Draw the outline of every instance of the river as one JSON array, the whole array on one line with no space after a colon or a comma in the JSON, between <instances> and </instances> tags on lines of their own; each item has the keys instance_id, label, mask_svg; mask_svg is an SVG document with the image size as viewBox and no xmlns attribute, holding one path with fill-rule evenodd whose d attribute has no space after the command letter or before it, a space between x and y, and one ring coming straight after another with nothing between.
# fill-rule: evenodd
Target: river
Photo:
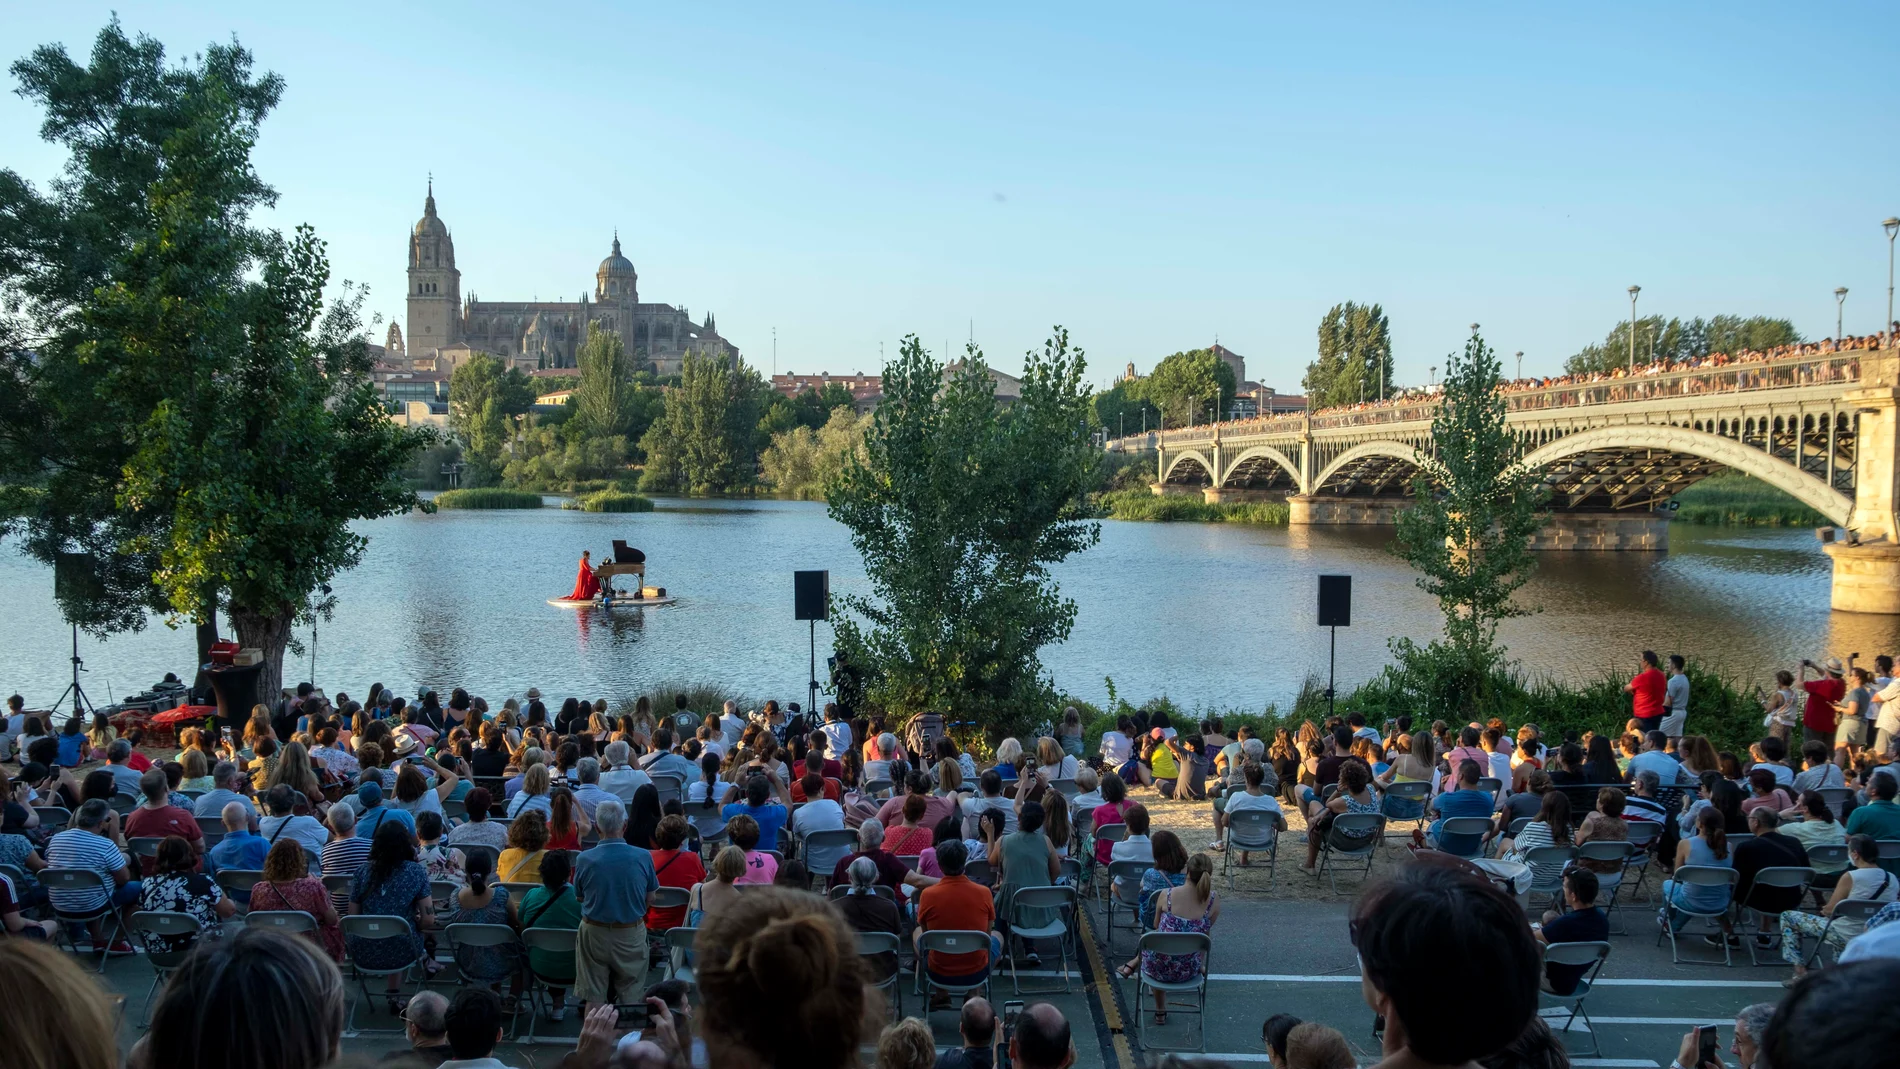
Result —
<instances>
[{"instance_id":1,"label":"river","mask_svg":"<svg viewBox=\"0 0 1900 1069\"><path fill-rule=\"evenodd\" d=\"M792 618L792 570L829 568L834 594L864 592L866 583L845 531L816 502L663 500L647 514L594 514L562 510L417 513L362 523L370 547L362 564L334 581L339 611L316 635L316 672L328 689L360 694L374 680L404 690L462 685L493 700L537 686L551 696L616 697L661 682L717 681L760 698L803 699L808 628ZM1045 665L1063 689L1092 702L1106 698L1105 678L1132 701L1164 693L1189 706L1252 709L1292 699L1305 675L1328 671L1328 633L1315 626L1316 574L1349 572L1354 578L1353 626L1338 630L1338 679L1344 688L1379 671L1392 635L1431 638L1439 616L1406 567L1383 549L1390 530L1261 528L1234 525L1103 521L1101 543L1056 569L1063 592L1080 610L1071 639L1044 652ZM1519 600L1542 611L1502 628L1511 656L1531 672L1572 680L1632 667L1641 648L1678 652L1728 674L1764 681L1802 657L1900 649L1900 619L1833 613L1828 608L1829 562L1809 531L1679 526L1666 554L1546 554ZM69 679L70 635L54 604L50 571L6 546L0 560L0 693L21 692L33 708L52 702ZM97 641L80 636L87 692L96 702L140 689L172 670L186 677L193 654L192 631L155 620L143 632ZM679 604L634 611L582 613L545 604L570 589L581 549L603 554L618 536L649 553L649 581L679 595ZM309 628L297 629L307 652L286 665L286 681L307 678ZM830 632L818 626L821 663Z\"/></svg>"}]
</instances>

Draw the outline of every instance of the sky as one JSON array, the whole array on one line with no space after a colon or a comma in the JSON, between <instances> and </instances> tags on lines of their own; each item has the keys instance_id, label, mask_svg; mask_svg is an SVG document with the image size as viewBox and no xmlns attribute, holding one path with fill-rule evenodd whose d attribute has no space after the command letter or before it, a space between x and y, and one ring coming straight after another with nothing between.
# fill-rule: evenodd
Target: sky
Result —
<instances>
[{"instance_id":1,"label":"sky","mask_svg":"<svg viewBox=\"0 0 1900 1069\"><path fill-rule=\"evenodd\" d=\"M1879 221L1900 211L1892 7L1878 3L1495 5L1062 4L273 4L2 1L5 60L54 41L82 60L112 12L180 57L233 35L288 86L255 151L257 169L282 195L263 221L282 228L310 222L329 243L334 277L369 284L371 310L401 322L406 233L420 214L428 175L454 239L464 292L495 300L577 299L617 230L647 299L716 313L718 326L764 372L874 372L909 332L936 353L972 338L1006 371L1060 323L1088 353L1093 382L1217 340L1246 357L1248 377L1294 393L1325 311L1339 301L1381 302L1392 323L1396 379L1423 383L1478 322L1491 345L1542 375L1628 315L1627 286L1642 285L1639 315L1784 315L1811 339L1834 333L1836 286L1847 286L1846 332L1877 332L1887 304L1888 245ZM30 101L0 94L0 163L40 183L63 166Z\"/></svg>"}]
</instances>

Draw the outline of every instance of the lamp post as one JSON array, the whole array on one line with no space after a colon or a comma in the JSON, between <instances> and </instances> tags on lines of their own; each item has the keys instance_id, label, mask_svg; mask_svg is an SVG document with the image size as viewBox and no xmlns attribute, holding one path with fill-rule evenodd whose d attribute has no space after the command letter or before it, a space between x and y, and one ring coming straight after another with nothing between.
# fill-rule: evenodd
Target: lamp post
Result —
<instances>
[{"instance_id":1,"label":"lamp post","mask_svg":"<svg viewBox=\"0 0 1900 1069\"><path fill-rule=\"evenodd\" d=\"M1522 351L1515 352L1516 366L1516 381L1522 381L1522 359L1524 355Z\"/></svg>"},{"instance_id":2,"label":"lamp post","mask_svg":"<svg viewBox=\"0 0 1900 1069\"><path fill-rule=\"evenodd\" d=\"M1633 374L1634 369L1636 319L1636 308L1637 298L1641 288L1639 285L1630 285L1627 290L1630 300L1631 311L1630 318L1628 356L1628 371Z\"/></svg>"},{"instance_id":3,"label":"lamp post","mask_svg":"<svg viewBox=\"0 0 1900 1069\"><path fill-rule=\"evenodd\" d=\"M1837 329L1835 339L1838 347L1842 339L1843 335L1842 327L1844 304L1844 299L1848 292L1845 286L1835 288L1834 293L1837 303Z\"/></svg>"},{"instance_id":4,"label":"lamp post","mask_svg":"<svg viewBox=\"0 0 1900 1069\"><path fill-rule=\"evenodd\" d=\"M1380 391L1379 396L1381 401L1385 400L1386 392L1387 372L1390 353L1389 354L1389 344L1382 348L1380 367Z\"/></svg>"},{"instance_id":5,"label":"lamp post","mask_svg":"<svg viewBox=\"0 0 1900 1069\"><path fill-rule=\"evenodd\" d=\"M1892 333L1894 294L1894 245L1896 234L1900 234L1900 217L1889 217L1882 224L1889 241L1889 280L1887 314L1883 330L1888 346L1892 345Z\"/></svg>"},{"instance_id":6,"label":"lamp post","mask_svg":"<svg viewBox=\"0 0 1900 1069\"><path fill-rule=\"evenodd\" d=\"M1470 329L1474 338L1478 334L1480 326L1479 324L1474 322L1475 323L1470 324Z\"/></svg>"}]
</instances>

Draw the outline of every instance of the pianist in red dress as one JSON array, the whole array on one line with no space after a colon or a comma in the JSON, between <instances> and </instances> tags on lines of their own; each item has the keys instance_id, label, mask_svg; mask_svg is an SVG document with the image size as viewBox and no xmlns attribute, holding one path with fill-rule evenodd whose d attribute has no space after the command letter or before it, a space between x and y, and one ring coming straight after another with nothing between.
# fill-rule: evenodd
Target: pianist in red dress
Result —
<instances>
[{"instance_id":1,"label":"pianist in red dress","mask_svg":"<svg viewBox=\"0 0 1900 1069\"><path fill-rule=\"evenodd\" d=\"M583 551L579 564L579 572L573 592L567 597L571 600L585 600L597 597L600 591L600 584L594 573L589 551Z\"/></svg>"}]
</instances>

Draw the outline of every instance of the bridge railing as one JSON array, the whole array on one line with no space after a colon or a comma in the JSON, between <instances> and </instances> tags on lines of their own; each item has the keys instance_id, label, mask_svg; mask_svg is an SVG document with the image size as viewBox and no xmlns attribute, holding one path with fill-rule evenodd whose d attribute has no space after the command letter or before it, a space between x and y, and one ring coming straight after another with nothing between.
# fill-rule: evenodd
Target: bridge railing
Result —
<instances>
[{"instance_id":1,"label":"bridge railing","mask_svg":"<svg viewBox=\"0 0 1900 1069\"><path fill-rule=\"evenodd\" d=\"M1860 352L1853 351L1807 357L1688 369L1636 376L1506 390L1507 409L1513 413L1727 394L1739 394L1812 385L1851 383L1860 379ZM1439 402L1435 399L1323 411L1310 417L1311 430L1365 427L1430 420ZM1224 436L1239 434L1301 433L1308 425L1309 417L1302 413L1231 421L1159 432L1170 446L1186 446L1211 441L1217 431ZM1149 434L1111 440L1111 445L1140 445L1149 439Z\"/></svg>"}]
</instances>

